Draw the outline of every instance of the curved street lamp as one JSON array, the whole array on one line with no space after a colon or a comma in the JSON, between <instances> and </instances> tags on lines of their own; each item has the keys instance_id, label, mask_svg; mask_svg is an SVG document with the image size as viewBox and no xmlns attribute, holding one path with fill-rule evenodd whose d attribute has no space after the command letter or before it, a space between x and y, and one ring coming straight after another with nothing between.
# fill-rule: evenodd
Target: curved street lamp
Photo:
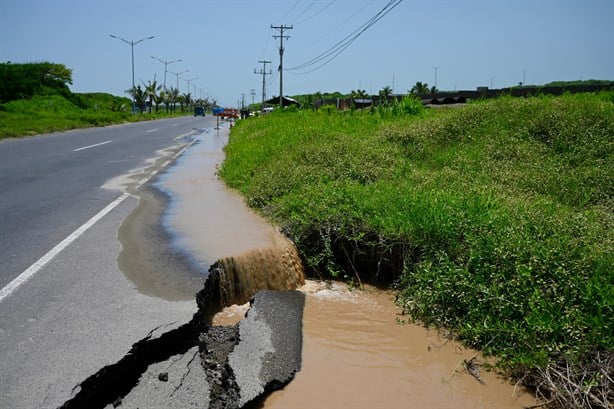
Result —
<instances>
[{"instance_id":1,"label":"curved street lamp","mask_svg":"<svg viewBox=\"0 0 614 409\"><path fill-rule=\"evenodd\" d=\"M188 88L187 92L190 93L190 82L195 80L199 78L198 77L194 77L194 78L189 79L185 79L183 80L187 82L187 88Z\"/></svg>"},{"instance_id":2,"label":"curved street lamp","mask_svg":"<svg viewBox=\"0 0 614 409\"><path fill-rule=\"evenodd\" d=\"M178 72L180 73L170 72L175 75L176 75L176 86L178 93L179 91L179 75L190 71L188 70L184 70L186 71Z\"/></svg>"},{"instance_id":3,"label":"curved street lamp","mask_svg":"<svg viewBox=\"0 0 614 409\"><path fill-rule=\"evenodd\" d=\"M153 56L150 57L153 59L155 59L164 64L165 69L164 70L164 83L163 87L165 92L166 92L166 79L167 67L168 65L173 63L182 61L182 59L180 59L169 61L165 61Z\"/></svg>"},{"instance_id":4,"label":"curved street lamp","mask_svg":"<svg viewBox=\"0 0 614 409\"><path fill-rule=\"evenodd\" d=\"M134 80L134 45L138 44L146 40L152 39L155 37L153 36L148 37L138 40L139 41L130 40L130 41L115 35L110 34L110 37L121 40L122 41L131 46L132 64L132 88L134 89L135 85Z\"/></svg>"}]
</instances>

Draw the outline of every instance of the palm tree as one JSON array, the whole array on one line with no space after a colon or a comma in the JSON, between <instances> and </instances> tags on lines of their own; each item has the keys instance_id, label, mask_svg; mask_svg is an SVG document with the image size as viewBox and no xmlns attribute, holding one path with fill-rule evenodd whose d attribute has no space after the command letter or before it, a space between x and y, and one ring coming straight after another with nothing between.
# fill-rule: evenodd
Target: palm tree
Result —
<instances>
[{"instance_id":1,"label":"palm tree","mask_svg":"<svg viewBox=\"0 0 614 409\"><path fill-rule=\"evenodd\" d=\"M360 90L352 90L351 93L351 98L353 99L364 98L368 97L366 90L362 90L358 89Z\"/></svg>"},{"instance_id":2,"label":"palm tree","mask_svg":"<svg viewBox=\"0 0 614 409\"><path fill-rule=\"evenodd\" d=\"M161 88L161 85L157 85L157 82L154 78L154 82L150 81L149 82L145 87L145 92L150 101L149 108L149 112L151 115L151 106L155 101L156 107L156 113L158 110L158 105L159 101L157 93Z\"/></svg>"},{"instance_id":3,"label":"palm tree","mask_svg":"<svg viewBox=\"0 0 614 409\"><path fill-rule=\"evenodd\" d=\"M408 93L415 94L425 94L429 93L429 88L427 83L423 83L419 80L411 89Z\"/></svg>"},{"instance_id":4,"label":"palm tree","mask_svg":"<svg viewBox=\"0 0 614 409\"><path fill-rule=\"evenodd\" d=\"M187 92L189 93L185 93L181 96L183 96L183 100L185 104L186 108L189 108L190 104L191 106L193 102L192 100L191 93ZM183 109L183 104L182 106L182 111Z\"/></svg>"},{"instance_id":5,"label":"palm tree","mask_svg":"<svg viewBox=\"0 0 614 409\"><path fill-rule=\"evenodd\" d=\"M176 102L178 102L179 96L179 90L176 88L171 87L169 91L168 92L168 99L169 101L172 105L172 112L176 112Z\"/></svg>"},{"instance_id":6,"label":"palm tree","mask_svg":"<svg viewBox=\"0 0 614 409\"><path fill-rule=\"evenodd\" d=\"M382 100L387 102L389 98L392 94L392 89L390 86L386 86L379 91L380 102L381 104Z\"/></svg>"},{"instance_id":7,"label":"palm tree","mask_svg":"<svg viewBox=\"0 0 614 409\"><path fill-rule=\"evenodd\" d=\"M129 95L131 95L133 100L135 104L139 109L139 113L143 113L145 105L146 97L146 92L142 89L140 85L137 86L132 88L126 91Z\"/></svg>"},{"instance_id":8,"label":"palm tree","mask_svg":"<svg viewBox=\"0 0 614 409\"><path fill-rule=\"evenodd\" d=\"M158 100L160 103L164 103L165 107L165 112L168 112L168 99L169 101L168 95L165 91L161 91L158 96ZM157 110L157 104L156 106L156 112Z\"/></svg>"},{"instance_id":9,"label":"palm tree","mask_svg":"<svg viewBox=\"0 0 614 409\"><path fill-rule=\"evenodd\" d=\"M184 105L186 101L186 94L182 94L184 95L178 95L177 99L177 103L178 101L180 105L180 109L182 113L184 110Z\"/></svg>"}]
</instances>

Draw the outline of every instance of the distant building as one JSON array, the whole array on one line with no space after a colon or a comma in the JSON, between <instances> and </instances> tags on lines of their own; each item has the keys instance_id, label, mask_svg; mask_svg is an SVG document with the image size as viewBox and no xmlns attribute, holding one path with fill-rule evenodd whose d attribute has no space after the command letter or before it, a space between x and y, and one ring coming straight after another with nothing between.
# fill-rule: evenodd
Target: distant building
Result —
<instances>
[{"instance_id":1,"label":"distant building","mask_svg":"<svg viewBox=\"0 0 614 409\"><path fill-rule=\"evenodd\" d=\"M300 107L300 102L292 98L288 97L283 97L282 100L282 106L284 107L293 106L295 105ZM279 106L279 97L275 97L265 101L265 105Z\"/></svg>"}]
</instances>

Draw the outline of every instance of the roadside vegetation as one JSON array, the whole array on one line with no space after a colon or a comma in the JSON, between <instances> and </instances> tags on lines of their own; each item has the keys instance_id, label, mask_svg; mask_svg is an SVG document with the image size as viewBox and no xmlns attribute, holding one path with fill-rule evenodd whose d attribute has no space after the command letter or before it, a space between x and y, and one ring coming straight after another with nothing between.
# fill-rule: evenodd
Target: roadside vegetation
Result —
<instances>
[{"instance_id":1,"label":"roadside vegetation","mask_svg":"<svg viewBox=\"0 0 614 409\"><path fill-rule=\"evenodd\" d=\"M189 93L180 95L178 91L172 88L165 93L155 80L126 91L135 101L133 114L133 104L131 99L104 93L72 93L68 87L72 82L72 71L64 65L46 62L24 64L0 63L0 138L19 137L86 127L106 125L155 119L190 114L192 108L196 103L210 108L216 101L200 100L194 101Z\"/></svg>"},{"instance_id":2,"label":"roadside vegetation","mask_svg":"<svg viewBox=\"0 0 614 409\"><path fill-rule=\"evenodd\" d=\"M516 99L509 97L473 103L461 108L425 109L410 96L388 106L338 112L331 106L316 111L284 110L238 122L233 128L220 174L227 184L241 191L249 204L276 222L295 242L309 272L314 276L343 278L358 286L361 281L395 285L397 301L409 319L448 330L467 344L497 357L498 369L530 388L552 408L607 408L614 400L614 129L614 92Z\"/></svg>"}]
</instances>

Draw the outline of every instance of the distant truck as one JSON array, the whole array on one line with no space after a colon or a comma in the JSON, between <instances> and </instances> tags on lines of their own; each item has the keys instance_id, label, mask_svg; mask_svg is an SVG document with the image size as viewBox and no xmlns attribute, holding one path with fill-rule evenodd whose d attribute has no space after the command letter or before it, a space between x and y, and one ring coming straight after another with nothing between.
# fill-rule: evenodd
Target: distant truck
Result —
<instances>
[{"instance_id":1,"label":"distant truck","mask_svg":"<svg viewBox=\"0 0 614 409\"><path fill-rule=\"evenodd\" d=\"M212 110L213 115L216 116L224 118L234 118L238 119L240 116L240 112L238 109L232 108L214 107Z\"/></svg>"},{"instance_id":2,"label":"distant truck","mask_svg":"<svg viewBox=\"0 0 614 409\"><path fill-rule=\"evenodd\" d=\"M195 106L194 109L194 116L205 116L205 108L202 106Z\"/></svg>"}]
</instances>

